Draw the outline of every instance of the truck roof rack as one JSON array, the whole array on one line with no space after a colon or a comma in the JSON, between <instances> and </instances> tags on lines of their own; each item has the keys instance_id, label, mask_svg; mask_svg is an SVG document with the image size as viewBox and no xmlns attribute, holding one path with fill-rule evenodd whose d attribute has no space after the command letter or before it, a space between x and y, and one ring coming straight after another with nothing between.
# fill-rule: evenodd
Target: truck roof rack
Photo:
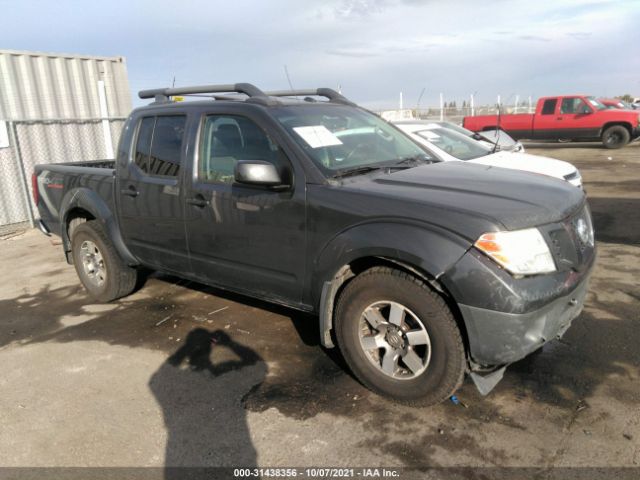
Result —
<instances>
[{"instance_id":1,"label":"truck roof rack","mask_svg":"<svg viewBox=\"0 0 640 480\"><path fill-rule=\"evenodd\" d=\"M267 95L257 87L249 83L237 83L235 84L207 85L186 87L166 88L143 90L138 93L139 98L143 99L154 98L156 102L161 103L169 101L169 97L173 96L182 95L212 93L241 93L246 95L250 98L259 100L262 103L270 103Z\"/></svg>"},{"instance_id":2,"label":"truck roof rack","mask_svg":"<svg viewBox=\"0 0 640 480\"><path fill-rule=\"evenodd\" d=\"M215 95L218 94L232 94L237 93L247 95L249 99L263 104L270 105L277 104L277 100L269 97L323 96L332 102L348 105L355 105L355 104L333 89L327 88L288 90L284 90L264 92L253 84L247 83L238 83L234 84L206 85L185 87L165 88L143 90L138 93L139 98L144 99L153 98L156 103L161 103L170 102L170 96L208 94L215 94L209 97L219 100L240 100L232 95Z\"/></svg>"},{"instance_id":3,"label":"truck roof rack","mask_svg":"<svg viewBox=\"0 0 640 480\"><path fill-rule=\"evenodd\" d=\"M327 98L330 102L340 103L348 105L355 105L341 94L334 90L329 88L318 88L316 89L309 89L269 91L265 92L266 95L274 97L299 96L321 96Z\"/></svg>"}]
</instances>

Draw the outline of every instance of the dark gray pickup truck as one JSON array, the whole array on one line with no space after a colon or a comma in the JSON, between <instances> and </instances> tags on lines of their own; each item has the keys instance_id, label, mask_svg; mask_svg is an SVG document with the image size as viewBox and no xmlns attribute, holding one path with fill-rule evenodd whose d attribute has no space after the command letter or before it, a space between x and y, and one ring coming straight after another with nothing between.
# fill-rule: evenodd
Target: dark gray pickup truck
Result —
<instances>
[{"instance_id":1,"label":"dark gray pickup truck","mask_svg":"<svg viewBox=\"0 0 640 480\"><path fill-rule=\"evenodd\" d=\"M354 374L369 388L404 402L430 404L451 396L468 372L484 394L501 378L505 366L539 349L546 342L563 334L582 307L595 257L592 223L584 193L561 181L534 174L460 162L438 162L397 129L330 89L265 93L250 83L142 91L140 97L156 99L150 105L134 110L124 126L115 162L104 161L36 166L33 180L41 231L62 236L64 252L91 296L100 301L110 301L132 292L140 265L319 315L321 343L329 349L336 342ZM172 95L210 95L206 100L173 102Z\"/></svg>"}]
</instances>

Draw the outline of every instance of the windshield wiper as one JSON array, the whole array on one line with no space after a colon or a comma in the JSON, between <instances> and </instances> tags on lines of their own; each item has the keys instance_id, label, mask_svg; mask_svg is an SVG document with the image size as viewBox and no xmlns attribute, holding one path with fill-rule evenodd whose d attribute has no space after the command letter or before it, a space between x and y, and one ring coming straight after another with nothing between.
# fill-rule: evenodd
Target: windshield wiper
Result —
<instances>
[{"instance_id":1,"label":"windshield wiper","mask_svg":"<svg viewBox=\"0 0 640 480\"><path fill-rule=\"evenodd\" d=\"M392 168L397 166L404 165L411 165L416 163L425 162L431 163L434 161L427 156L423 154L419 154L411 156L403 157L401 158L391 166Z\"/></svg>"},{"instance_id":2,"label":"windshield wiper","mask_svg":"<svg viewBox=\"0 0 640 480\"><path fill-rule=\"evenodd\" d=\"M346 169L338 172L330 178L343 178L349 176L358 175L378 170L388 169L389 167L384 165L380 165L376 166L368 165L370 166L354 167L356 168Z\"/></svg>"}]
</instances>

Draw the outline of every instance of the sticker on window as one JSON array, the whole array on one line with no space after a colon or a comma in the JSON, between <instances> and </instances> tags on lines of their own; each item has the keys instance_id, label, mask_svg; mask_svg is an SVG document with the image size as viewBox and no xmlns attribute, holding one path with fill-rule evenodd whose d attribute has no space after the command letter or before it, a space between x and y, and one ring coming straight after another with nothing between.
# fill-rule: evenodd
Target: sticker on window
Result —
<instances>
[{"instance_id":1,"label":"sticker on window","mask_svg":"<svg viewBox=\"0 0 640 480\"><path fill-rule=\"evenodd\" d=\"M422 130L424 131L420 131L419 134L429 140L436 140L440 138L440 135L439 135L432 131L428 130Z\"/></svg>"},{"instance_id":2,"label":"sticker on window","mask_svg":"<svg viewBox=\"0 0 640 480\"><path fill-rule=\"evenodd\" d=\"M338 145L342 144L341 140L337 138L334 134L323 125L316 126L312 126L296 127L293 129L310 147L315 148Z\"/></svg>"}]
</instances>

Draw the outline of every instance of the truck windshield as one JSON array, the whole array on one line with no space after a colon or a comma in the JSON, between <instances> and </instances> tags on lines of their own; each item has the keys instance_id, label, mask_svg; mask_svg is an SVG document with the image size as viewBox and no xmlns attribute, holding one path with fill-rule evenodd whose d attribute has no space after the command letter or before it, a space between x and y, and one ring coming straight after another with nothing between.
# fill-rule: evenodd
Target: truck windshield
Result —
<instances>
[{"instance_id":1,"label":"truck windshield","mask_svg":"<svg viewBox=\"0 0 640 480\"><path fill-rule=\"evenodd\" d=\"M338 173L346 171L362 172L371 171L378 167L388 166L411 159L420 160L432 160L419 146L401 132L377 116L355 107L311 104L280 107L271 110L276 118L289 132L298 145L302 147L326 176L334 176ZM366 166L372 169L361 169Z\"/></svg>"},{"instance_id":2,"label":"truck windshield","mask_svg":"<svg viewBox=\"0 0 640 480\"><path fill-rule=\"evenodd\" d=\"M435 129L427 129L416 131L415 134L423 138L440 149L460 160L470 160L485 156L492 152L492 148L484 145L462 134L447 128L439 128Z\"/></svg>"},{"instance_id":3,"label":"truck windshield","mask_svg":"<svg viewBox=\"0 0 640 480\"><path fill-rule=\"evenodd\" d=\"M588 102L596 109L599 110L606 110L607 106L602 103L594 97L590 96L591 97L587 97Z\"/></svg>"}]
</instances>

